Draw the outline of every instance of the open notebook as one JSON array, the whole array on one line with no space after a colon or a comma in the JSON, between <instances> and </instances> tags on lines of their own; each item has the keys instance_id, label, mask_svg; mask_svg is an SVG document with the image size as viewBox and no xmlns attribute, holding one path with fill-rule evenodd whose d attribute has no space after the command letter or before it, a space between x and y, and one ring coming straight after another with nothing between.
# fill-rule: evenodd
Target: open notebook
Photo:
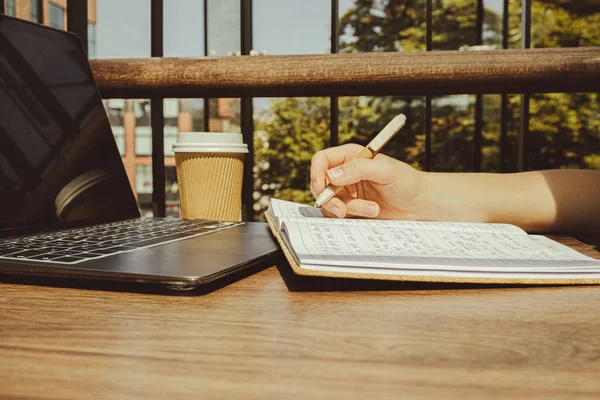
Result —
<instances>
[{"instance_id":1,"label":"open notebook","mask_svg":"<svg viewBox=\"0 0 600 400\"><path fill-rule=\"evenodd\" d=\"M370 279L443 282L555 284L600 284L600 262L575 251L544 236L530 235L516 226L504 224L493 224L341 219L323 218L320 209L291 202L273 199L266 214L269 223L295 273L303 275Z\"/></svg>"}]
</instances>

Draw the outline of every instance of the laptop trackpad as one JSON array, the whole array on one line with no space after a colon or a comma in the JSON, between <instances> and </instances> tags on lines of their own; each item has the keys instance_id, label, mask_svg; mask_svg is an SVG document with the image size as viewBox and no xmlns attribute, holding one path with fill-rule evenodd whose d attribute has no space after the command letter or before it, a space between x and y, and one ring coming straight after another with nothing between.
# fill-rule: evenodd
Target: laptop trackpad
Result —
<instances>
[{"instance_id":1,"label":"laptop trackpad","mask_svg":"<svg viewBox=\"0 0 600 400\"><path fill-rule=\"evenodd\" d=\"M278 248L270 234L266 224L258 223L247 223L242 225L201 236L182 240L149 248L123 254L110 260L119 261L121 272L140 273L142 269L144 274L197 278L210 276L243 265L251 264L258 259L277 252Z\"/></svg>"}]
</instances>

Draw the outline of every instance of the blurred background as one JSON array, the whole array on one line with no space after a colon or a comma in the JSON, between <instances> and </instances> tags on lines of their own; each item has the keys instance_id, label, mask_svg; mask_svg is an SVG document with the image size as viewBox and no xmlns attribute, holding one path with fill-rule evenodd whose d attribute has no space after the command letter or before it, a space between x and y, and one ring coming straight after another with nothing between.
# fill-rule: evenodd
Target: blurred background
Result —
<instances>
[{"instance_id":1,"label":"blurred background","mask_svg":"<svg viewBox=\"0 0 600 400\"><path fill-rule=\"evenodd\" d=\"M179 216L178 190L172 146L178 131L242 132L242 126L249 127L254 149L254 188L249 193L251 205L246 209L246 218L261 220L271 196L311 204L314 200L308 188L310 159L314 153L332 144L354 142L363 144L400 111L408 116L407 125L385 149L385 153L408 163L416 168L437 171L473 171L496 172L558 168L600 169L600 99L598 93L530 94L525 100L528 107L522 107L522 95L388 96L384 97L250 98L248 121L244 125L241 99L163 99L166 215ZM252 56L363 52L411 52L431 50L451 50L474 51L522 47L529 32L531 48L600 46L600 0L456 0L432 0L431 40L428 50L427 0L251 0L243 8L240 0L163 0L163 52L165 57L241 56L243 43L249 44ZM151 56L151 0L88 0L88 52L90 58L145 58ZM145 214L152 214L153 193L151 103L148 99L110 99L104 101L130 181ZM61 29L67 28L67 0L4 0L5 13ZM518 139L519 129L527 131L527 150L519 161ZM531 9L531 26L522 26L522 9ZM426 138L430 134L431 153L426 156Z\"/></svg>"}]
</instances>

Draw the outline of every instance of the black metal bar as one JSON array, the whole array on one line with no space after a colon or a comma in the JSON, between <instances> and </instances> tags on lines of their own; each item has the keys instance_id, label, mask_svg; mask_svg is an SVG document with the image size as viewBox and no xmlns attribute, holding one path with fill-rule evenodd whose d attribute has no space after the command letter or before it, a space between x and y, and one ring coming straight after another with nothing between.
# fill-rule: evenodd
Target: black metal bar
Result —
<instances>
[{"instance_id":1,"label":"black metal bar","mask_svg":"<svg viewBox=\"0 0 600 400\"><path fill-rule=\"evenodd\" d=\"M0 0L0 14L4 14L5 12L5 0Z\"/></svg>"},{"instance_id":2,"label":"black metal bar","mask_svg":"<svg viewBox=\"0 0 600 400\"><path fill-rule=\"evenodd\" d=\"M503 24L502 31L502 48L504 49L508 49L509 45L509 0L504 0L503 3L503 17L502 26Z\"/></svg>"},{"instance_id":3,"label":"black metal bar","mask_svg":"<svg viewBox=\"0 0 600 400\"><path fill-rule=\"evenodd\" d=\"M519 136L518 171L524 171L528 169L528 166L526 161L528 148L527 143L527 138L529 130L529 121L530 117L529 112L529 105L530 93L523 93L521 97L520 127ZM531 47L531 0L522 0L521 39L521 47L527 49Z\"/></svg>"},{"instance_id":4,"label":"black metal bar","mask_svg":"<svg viewBox=\"0 0 600 400\"><path fill-rule=\"evenodd\" d=\"M67 0L67 30L76 34L82 41L86 54L88 51L88 2L79 0Z\"/></svg>"},{"instance_id":5,"label":"black metal bar","mask_svg":"<svg viewBox=\"0 0 600 400\"><path fill-rule=\"evenodd\" d=\"M483 95L478 93L475 97L474 122L475 124L474 138L473 155L473 169L476 173L482 171L482 158L483 136Z\"/></svg>"},{"instance_id":6,"label":"black metal bar","mask_svg":"<svg viewBox=\"0 0 600 400\"><path fill-rule=\"evenodd\" d=\"M166 178L164 158L164 128L163 97L153 97L151 100L151 117L152 139L152 170L153 182L152 205L154 217L162 217L166 216L166 201L165 186ZM151 0L151 57L162 57L164 49L163 44L163 0Z\"/></svg>"},{"instance_id":7,"label":"black metal bar","mask_svg":"<svg viewBox=\"0 0 600 400\"><path fill-rule=\"evenodd\" d=\"M44 12L44 1L40 0L38 2L38 22L39 24L43 24L45 15Z\"/></svg>"},{"instance_id":8,"label":"black metal bar","mask_svg":"<svg viewBox=\"0 0 600 400\"><path fill-rule=\"evenodd\" d=\"M483 124L483 95L477 94L475 97L474 124L475 122L473 157L473 168L475 172L480 172L482 168ZM477 0L476 15L476 32L475 45L482 45L483 43L484 8L483 0Z\"/></svg>"},{"instance_id":9,"label":"black metal bar","mask_svg":"<svg viewBox=\"0 0 600 400\"><path fill-rule=\"evenodd\" d=\"M254 216L253 207L254 175L253 171L254 167L254 132L253 109L252 97L241 98L241 112L240 116L241 120L241 129L244 141L248 146L249 152L245 158L242 195L242 200L244 220L249 221L254 221ZM240 0L241 24L240 29L241 39L241 52L242 56L249 56L252 49L252 0Z\"/></svg>"},{"instance_id":10,"label":"black metal bar","mask_svg":"<svg viewBox=\"0 0 600 400\"><path fill-rule=\"evenodd\" d=\"M476 38L475 45L483 45L483 37L484 15L484 7L483 0L477 0L476 13Z\"/></svg>"},{"instance_id":11,"label":"black metal bar","mask_svg":"<svg viewBox=\"0 0 600 400\"><path fill-rule=\"evenodd\" d=\"M507 172L509 169L507 164L508 144L507 128L508 108L508 95L502 93L501 97L500 120L500 164L499 166L500 172Z\"/></svg>"},{"instance_id":12,"label":"black metal bar","mask_svg":"<svg viewBox=\"0 0 600 400\"><path fill-rule=\"evenodd\" d=\"M339 143L339 103L337 95L330 97L330 146L337 146ZM338 36L339 22L339 0L331 0L331 32L330 36L331 46L331 53L334 54L339 52L339 40Z\"/></svg>"},{"instance_id":13,"label":"black metal bar","mask_svg":"<svg viewBox=\"0 0 600 400\"><path fill-rule=\"evenodd\" d=\"M508 150L507 148L508 144L507 129L508 107L508 98L507 94L502 94L501 97L500 120L500 164L499 166L500 172L508 172L507 158ZM509 34L509 0L503 0L502 43L502 49L508 49L509 41L508 42Z\"/></svg>"},{"instance_id":14,"label":"black metal bar","mask_svg":"<svg viewBox=\"0 0 600 400\"><path fill-rule=\"evenodd\" d=\"M531 0L522 0L522 5L521 28L522 32L521 43L521 48L527 49L531 47Z\"/></svg>"},{"instance_id":15,"label":"black metal bar","mask_svg":"<svg viewBox=\"0 0 600 400\"><path fill-rule=\"evenodd\" d=\"M432 99L430 95L425 96L425 154L424 171L431 171L432 145L432 139L431 135L432 125ZM426 51L432 51L432 14L433 4L432 0L427 0L426 7Z\"/></svg>"},{"instance_id":16,"label":"black metal bar","mask_svg":"<svg viewBox=\"0 0 600 400\"><path fill-rule=\"evenodd\" d=\"M207 6L208 0L203 1L204 8L203 6L204 32L204 55L208 57L208 4ZM209 98L204 98L204 106L203 113L204 117L203 122L205 132L209 132L209 120L210 116L209 109Z\"/></svg>"}]
</instances>

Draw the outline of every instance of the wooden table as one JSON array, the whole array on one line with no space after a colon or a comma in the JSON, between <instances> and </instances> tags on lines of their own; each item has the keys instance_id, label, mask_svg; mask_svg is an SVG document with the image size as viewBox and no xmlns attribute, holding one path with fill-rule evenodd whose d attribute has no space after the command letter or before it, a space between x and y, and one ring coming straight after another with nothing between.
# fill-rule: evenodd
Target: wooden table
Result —
<instances>
[{"instance_id":1,"label":"wooden table","mask_svg":"<svg viewBox=\"0 0 600 400\"><path fill-rule=\"evenodd\" d=\"M600 287L456 288L402 286L385 291L289 292L280 274L286 267L270 268L205 296L172 296L0 283L0 398L219 398L252 399L301 397L331 399L376 397L451 398L533 397L538 398L600 398Z\"/></svg>"}]
</instances>

